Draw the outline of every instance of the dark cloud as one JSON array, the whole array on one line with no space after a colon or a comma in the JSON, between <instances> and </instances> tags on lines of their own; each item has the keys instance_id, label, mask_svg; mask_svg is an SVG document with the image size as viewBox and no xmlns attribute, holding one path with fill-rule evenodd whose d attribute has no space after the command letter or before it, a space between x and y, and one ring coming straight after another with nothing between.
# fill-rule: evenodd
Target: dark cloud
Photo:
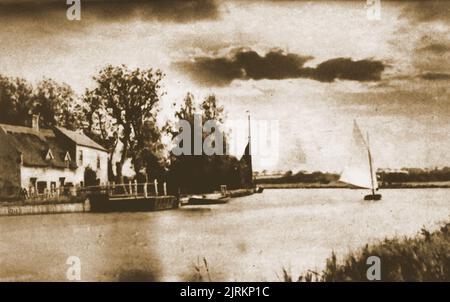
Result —
<instances>
[{"instance_id":1,"label":"dark cloud","mask_svg":"<svg viewBox=\"0 0 450 302\"><path fill-rule=\"evenodd\" d=\"M420 78L427 80L450 80L450 74L448 73L437 73L427 72L429 73L425 73L421 75L420 74Z\"/></svg>"},{"instance_id":2,"label":"dark cloud","mask_svg":"<svg viewBox=\"0 0 450 302\"><path fill-rule=\"evenodd\" d=\"M386 66L380 61L366 59L366 60L353 61L351 58L338 58L329 60L321 63L314 68L303 65L313 57L309 56L305 56L289 53L285 53L280 50L273 50L262 56L254 51L245 49L239 49L232 52L229 56L223 57L199 57L191 61L180 62L176 63L176 67L187 73L199 82L208 85L227 85L235 79L240 79L244 80L251 79L257 80L266 79L277 80L297 78L308 78L323 82L332 82L337 79L360 81L377 81L381 79L381 74Z\"/></svg>"},{"instance_id":3,"label":"dark cloud","mask_svg":"<svg viewBox=\"0 0 450 302\"><path fill-rule=\"evenodd\" d=\"M320 81L332 82L336 79L359 81L377 81L381 79L381 74L384 70L386 66L380 61L367 59L363 60L354 61L349 58L335 58L337 59L332 59L319 64L313 72L312 77Z\"/></svg>"},{"instance_id":4,"label":"dark cloud","mask_svg":"<svg viewBox=\"0 0 450 302\"><path fill-rule=\"evenodd\" d=\"M421 23L437 21L442 21L450 24L450 14L448 13L450 10L450 1L444 0L429 0L427 1L414 1L406 2L406 5L403 11L402 16L408 19L413 23Z\"/></svg>"},{"instance_id":5,"label":"dark cloud","mask_svg":"<svg viewBox=\"0 0 450 302\"><path fill-rule=\"evenodd\" d=\"M124 19L132 19L136 18L145 19L154 19L164 21L183 22L187 22L206 19L213 19L217 18L219 14L218 7L216 0L81 0L81 8L82 20L95 18L106 21L120 21ZM57 0L0 0L0 18L29 19L39 19L52 17L56 14L60 14L61 18L65 18L68 6L65 1Z\"/></svg>"},{"instance_id":6,"label":"dark cloud","mask_svg":"<svg viewBox=\"0 0 450 302\"><path fill-rule=\"evenodd\" d=\"M449 52L450 52L450 45L442 43L432 43L428 45L420 48L419 47L418 51L426 52L430 52L440 55L438 54L443 54Z\"/></svg>"}]
</instances>

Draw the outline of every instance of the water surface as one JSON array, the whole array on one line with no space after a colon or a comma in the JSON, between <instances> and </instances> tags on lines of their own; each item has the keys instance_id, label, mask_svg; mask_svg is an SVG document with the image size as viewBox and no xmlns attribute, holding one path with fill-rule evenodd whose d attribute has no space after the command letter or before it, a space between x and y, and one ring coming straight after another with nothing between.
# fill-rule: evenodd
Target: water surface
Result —
<instances>
[{"instance_id":1,"label":"water surface","mask_svg":"<svg viewBox=\"0 0 450 302\"><path fill-rule=\"evenodd\" d=\"M415 235L423 226L432 229L438 227L440 222L448 220L450 212L450 189L435 189L383 190L383 201L375 202L362 201L365 191L342 189L280 189L231 200L229 204L191 207L184 207L178 210L158 212L97 214L91 213L6 217L0 217L0 280L66 280L67 260L68 256L77 256L81 259L82 280L114 281L119 280L192 280L198 267L203 277L215 281L280 281L282 269L286 268L295 276L309 269L322 268L326 259L333 250L340 256L367 243L376 241L385 237ZM204 260L206 260L209 272L208 276Z\"/></svg>"}]
</instances>

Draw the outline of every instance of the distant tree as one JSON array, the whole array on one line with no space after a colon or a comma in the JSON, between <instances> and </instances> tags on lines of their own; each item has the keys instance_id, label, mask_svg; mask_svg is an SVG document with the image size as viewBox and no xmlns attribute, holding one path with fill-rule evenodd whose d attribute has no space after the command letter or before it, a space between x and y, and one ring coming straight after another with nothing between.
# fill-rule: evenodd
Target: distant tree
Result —
<instances>
[{"instance_id":1,"label":"distant tree","mask_svg":"<svg viewBox=\"0 0 450 302\"><path fill-rule=\"evenodd\" d=\"M54 126L60 126L71 130L75 130L80 128L83 119L81 116L81 108L74 92L70 86L66 84L60 84L51 79L44 79L36 86L32 107L32 113L40 115L41 125L48 128Z\"/></svg>"},{"instance_id":2,"label":"distant tree","mask_svg":"<svg viewBox=\"0 0 450 302\"><path fill-rule=\"evenodd\" d=\"M37 87L35 88L25 80L20 78L9 78L0 76L0 122L3 123L19 125L30 125L30 118L31 114L40 114L40 126L48 128L55 126L61 126L73 130L78 129L82 120L80 113L80 108L74 91L66 84L59 84L50 79L45 79L38 83Z\"/></svg>"},{"instance_id":3,"label":"distant tree","mask_svg":"<svg viewBox=\"0 0 450 302\"><path fill-rule=\"evenodd\" d=\"M30 115L33 103L34 94L33 93L33 87L23 79L19 78L9 78L0 75L0 123L19 125L25 125L30 119Z\"/></svg>"},{"instance_id":4,"label":"distant tree","mask_svg":"<svg viewBox=\"0 0 450 302\"><path fill-rule=\"evenodd\" d=\"M217 98L213 95L208 96L198 105L196 105L192 94L188 93L184 99L183 103L176 111L174 115L176 121L181 120L187 121L190 125L191 150L190 154L183 154L176 156L172 153L170 157L169 176L171 183L175 183L179 185L183 192L203 192L217 190L220 184L225 184L231 187L238 187L240 182L239 162L235 157L226 155L206 155L204 152L200 155L194 155L194 118L195 114L201 114L202 122L204 123L209 120L214 120L220 124L224 121L225 117L224 108L218 104ZM178 129L173 121L165 128L173 140L182 132L188 129ZM202 134L202 141L211 134L203 131ZM226 133L222 132L224 140L223 144L226 145ZM214 129L214 131L223 131L223 129ZM217 144L214 140L212 143Z\"/></svg>"},{"instance_id":5,"label":"distant tree","mask_svg":"<svg viewBox=\"0 0 450 302\"><path fill-rule=\"evenodd\" d=\"M224 111L224 107L219 105L217 98L214 94L210 94L212 95L207 96L200 105L200 107L204 121L209 120L214 120L222 124L223 123L226 116Z\"/></svg>"}]
</instances>

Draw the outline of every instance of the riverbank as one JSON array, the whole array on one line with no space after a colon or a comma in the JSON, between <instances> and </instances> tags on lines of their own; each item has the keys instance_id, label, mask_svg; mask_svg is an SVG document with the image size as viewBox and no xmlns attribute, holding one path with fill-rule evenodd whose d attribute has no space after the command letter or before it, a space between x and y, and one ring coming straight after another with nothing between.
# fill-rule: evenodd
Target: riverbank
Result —
<instances>
[{"instance_id":1,"label":"riverbank","mask_svg":"<svg viewBox=\"0 0 450 302\"><path fill-rule=\"evenodd\" d=\"M363 248L346 256L343 261L339 262L335 253L333 252L330 258L326 259L326 266L324 270L320 272L310 271L298 278L298 281L312 281L329 282L368 281L367 276L368 265L366 260L370 257L377 256L380 262L380 281L389 282L450 282L450 223L446 223L439 230L432 232L422 229L420 233L411 238L402 238L396 237L392 239L385 239L377 244L367 245ZM285 270L283 270L284 281L292 281L292 276Z\"/></svg>"},{"instance_id":2,"label":"riverbank","mask_svg":"<svg viewBox=\"0 0 450 302\"><path fill-rule=\"evenodd\" d=\"M36 215L0 217L0 258L2 262L0 280L17 281L66 281L67 259L69 255L78 256L82 262L81 281L115 281L126 280L134 273L158 281L189 281L195 265L201 265L206 259L212 281L281 281L281 268L285 267L296 278L309 270L322 271L325 267L325 262L334 250L339 260L350 251L355 251L367 244L374 244L385 238L404 237L413 237L424 227L431 231L437 230L439 221L449 221L450 205L448 198L450 189L402 190L385 190L382 202L368 203L361 200L362 190L327 189L323 190L265 190L263 194L257 194L232 200L225 205L216 205L205 207L182 207L177 210L157 212L134 212L101 214L79 213L59 215Z\"/></svg>"},{"instance_id":3,"label":"riverbank","mask_svg":"<svg viewBox=\"0 0 450 302\"><path fill-rule=\"evenodd\" d=\"M91 205L89 200L85 197L73 197L71 198L66 198L50 200L30 201L0 202L0 216L13 216L22 215L45 214L68 213L76 213L91 212ZM175 197L165 196L161 196L153 207L142 209L145 210L168 209L175 209L174 204L181 201L171 200L176 198ZM242 189L230 190L229 193L232 198L247 196L254 194L254 188L249 189ZM110 209L104 205L102 211L112 211L117 210L117 206ZM116 201L113 205L117 205ZM166 199L171 199L167 201Z\"/></svg>"},{"instance_id":4,"label":"riverbank","mask_svg":"<svg viewBox=\"0 0 450 302\"><path fill-rule=\"evenodd\" d=\"M330 183L257 183L266 189L349 189L353 187L349 185L344 183L335 182ZM439 188L450 188L450 182L427 182L423 183L415 182L413 183L396 183L385 185L380 186L380 189L416 189Z\"/></svg>"},{"instance_id":5,"label":"riverbank","mask_svg":"<svg viewBox=\"0 0 450 302\"><path fill-rule=\"evenodd\" d=\"M4 205L0 206L0 216L10 216L25 215L46 214L69 213L75 213L90 212L90 204L88 200L83 201L85 202L59 203L31 204L24 204L20 205L16 204L10 205Z\"/></svg>"}]
</instances>

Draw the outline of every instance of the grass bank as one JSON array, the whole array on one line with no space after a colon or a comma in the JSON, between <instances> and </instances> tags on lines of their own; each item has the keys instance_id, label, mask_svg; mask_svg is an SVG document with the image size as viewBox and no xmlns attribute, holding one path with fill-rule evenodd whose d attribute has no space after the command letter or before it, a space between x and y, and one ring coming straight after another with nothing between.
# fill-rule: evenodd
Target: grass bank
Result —
<instances>
[{"instance_id":1,"label":"grass bank","mask_svg":"<svg viewBox=\"0 0 450 302\"><path fill-rule=\"evenodd\" d=\"M336 255L333 252L330 258L326 260L326 267L322 272L309 271L295 280L286 270L283 270L283 275L284 281L318 281L322 282L345 281L368 281L366 275L368 269L371 265L365 264L369 256L378 256L381 261L381 281L410 281L414 282L429 281L450 281L450 223L446 223L439 230L432 232L422 229L421 232L412 238L402 238L386 239L376 244L371 245L367 245L361 249L346 256L342 262L338 262Z\"/></svg>"}]
</instances>

